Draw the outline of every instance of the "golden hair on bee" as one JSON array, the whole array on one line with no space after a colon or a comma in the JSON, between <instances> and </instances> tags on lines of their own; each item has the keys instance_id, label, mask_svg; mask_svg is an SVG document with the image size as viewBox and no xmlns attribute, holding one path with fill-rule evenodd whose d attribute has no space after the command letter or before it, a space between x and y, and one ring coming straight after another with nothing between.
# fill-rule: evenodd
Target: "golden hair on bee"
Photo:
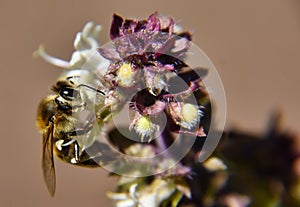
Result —
<instances>
[{"instance_id":1,"label":"golden hair on bee","mask_svg":"<svg viewBox=\"0 0 300 207\"><path fill-rule=\"evenodd\" d=\"M57 113L57 104L55 103L55 99L56 95L50 95L46 97L40 102L40 103L38 107L36 122L36 124L41 134L44 130L49 124L50 119Z\"/></svg>"}]
</instances>

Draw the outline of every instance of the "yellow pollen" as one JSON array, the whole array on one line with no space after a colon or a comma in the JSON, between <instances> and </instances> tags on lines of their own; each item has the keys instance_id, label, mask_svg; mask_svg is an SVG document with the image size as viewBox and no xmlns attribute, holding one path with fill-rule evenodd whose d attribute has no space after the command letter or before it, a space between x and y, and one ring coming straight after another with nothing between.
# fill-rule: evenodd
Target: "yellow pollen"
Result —
<instances>
[{"instance_id":1,"label":"yellow pollen","mask_svg":"<svg viewBox=\"0 0 300 207\"><path fill-rule=\"evenodd\" d=\"M122 65L119 70L119 74L120 78L127 78L132 75L132 70L130 64L125 63L125 64Z\"/></svg>"},{"instance_id":2,"label":"yellow pollen","mask_svg":"<svg viewBox=\"0 0 300 207\"><path fill-rule=\"evenodd\" d=\"M198 108L195 106L191 104L184 104L182 108L182 116L187 123L193 123L197 121L198 119Z\"/></svg>"},{"instance_id":3,"label":"yellow pollen","mask_svg":"<svg viewBox=\"0 0 300 207\"><path fill-rule=\"evenodd\" d=\"M143 116L138 120L137 125L137 127L138 131L142 132L146 132L152 130L152 124L149 118L145 116Z\"/></svg>"},{"instance_id":4,"label":"yellow pollen","mask_svg":"<svg viewBox=\"0 0 300 207\"><path fill-rule=\"evenodd\" d=\"M133 84L133 80L134 74L130 65L131 64L125 63L119 68L118 73L118 78L120 82L121 85L126 87L127 86L131 86Z\"/></svg>"}]
</instances>

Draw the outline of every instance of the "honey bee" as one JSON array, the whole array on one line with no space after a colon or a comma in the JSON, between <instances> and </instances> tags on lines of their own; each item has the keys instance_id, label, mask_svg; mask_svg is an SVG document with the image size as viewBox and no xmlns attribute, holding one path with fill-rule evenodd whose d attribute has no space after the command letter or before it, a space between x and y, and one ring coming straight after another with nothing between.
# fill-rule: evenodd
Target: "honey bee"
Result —
<instances>
[{"instance_id":1,"label":"honey bee","mask_svg":"<svg viewBox=\"0 0 300 207\"><path fill-rule=\"evenodd\" d=\"M106 93L86 84L80 84L78 80L81 72L80 70L70 70L58 80L52 88L54 95L50 95L43 99L39 105L38 109L36 122L39 130L42 134L42 165L43 175L49 192L52 197L55 193L56 183L54 160L54 155L66 162L72 164L87 167L99 167L101 159L103 158L101 152L104 146L94 138L101 133L101 128L106 119L109 114L104 105ZM98 103L97 113L91 116L92 113L87 113L88 105L88 93L94 93L100 100ZM88 114L84 120L85 121L80 120L80 113ZM86 92L82 92L81 88L84 88Z\"/></svg>"}]
</instances>

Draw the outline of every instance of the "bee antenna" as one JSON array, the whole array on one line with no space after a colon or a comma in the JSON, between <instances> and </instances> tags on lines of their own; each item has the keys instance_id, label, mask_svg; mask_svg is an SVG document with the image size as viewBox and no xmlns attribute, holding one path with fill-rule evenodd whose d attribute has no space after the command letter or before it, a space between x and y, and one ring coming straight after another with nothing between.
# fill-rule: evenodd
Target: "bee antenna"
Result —
<instances>
[{"instance_id":1,"label":"bee antenna","mask_svg":"<svg viewBox=\"0 0 300 207\"><path fill-rule=\"evenodd\" d=\"M82 87L86 87L87 88L95 91L102 94L103 95L104 95L106 94L102 91L92 87L88 85L83 84L79 84L76 88Z\"/></svg>"}]
</instances>

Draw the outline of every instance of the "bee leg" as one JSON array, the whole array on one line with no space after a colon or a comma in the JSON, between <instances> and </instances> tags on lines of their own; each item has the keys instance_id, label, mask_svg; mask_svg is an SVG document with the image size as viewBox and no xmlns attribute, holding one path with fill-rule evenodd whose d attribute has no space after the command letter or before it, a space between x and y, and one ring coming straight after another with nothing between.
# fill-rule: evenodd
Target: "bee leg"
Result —
<instances>
[{"instance_id":1,"label":"bee leg","mask_svg":"<svg viewBox=\"0 0 300 207\"><path fill-rule=\"evenodd\" d=\"M78 143L75 141L74 144L73 152L73 156L75 156L69 161L73 164L80 164L81 160L80 162L80 152Z\"/></svg>"},{"instance_id":2,"label":"bee leg","mask_svg":"<svg viewBox=\"0 0 300 207\"><path fill-rule=\"evenodd\" d=\"M74 142L75 142L75 139L73 139L69 141L66 143L60 145L63 147L70 145Z\"/></svg>"},{"instance_id":3,"label":"bee leg","mask_svg":"<svg viewBox=\"0 0 300 207\"><path fill-rule=\"evenodd\" d=\"M75 142L74 147L74 156L76 161L79 162L79 146L77 142Z\"/></svg>"}]
</instances>

